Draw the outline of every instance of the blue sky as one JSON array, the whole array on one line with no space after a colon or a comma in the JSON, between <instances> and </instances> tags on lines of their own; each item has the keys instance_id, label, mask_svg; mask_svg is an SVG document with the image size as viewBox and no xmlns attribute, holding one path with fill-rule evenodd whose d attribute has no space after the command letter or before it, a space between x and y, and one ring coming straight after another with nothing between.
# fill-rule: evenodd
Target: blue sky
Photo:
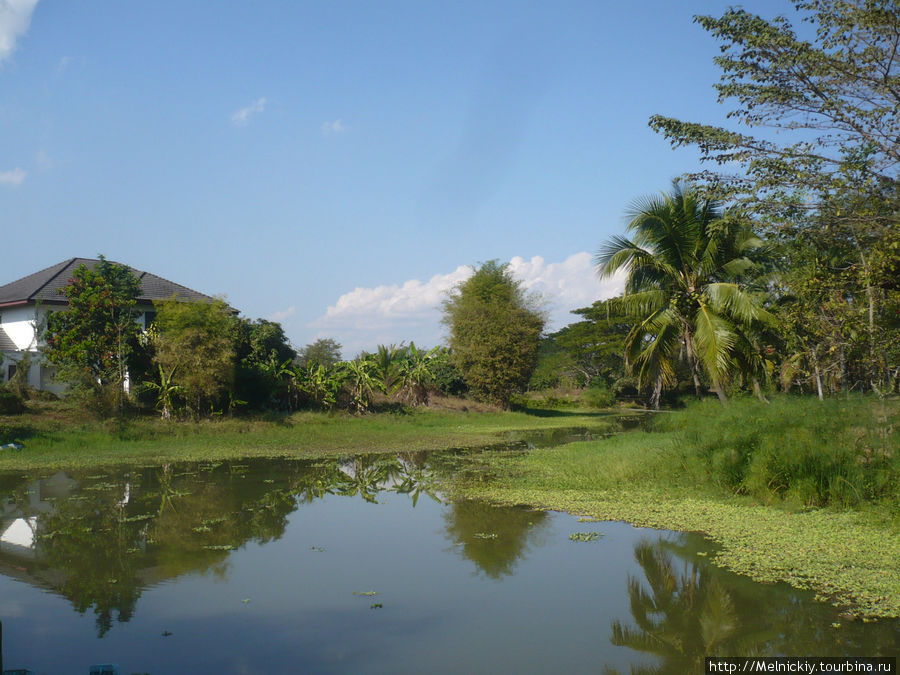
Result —
<instances>
[{"instance_id":1,"label":"blue sky","mask_svg":"<svg viewBox=\"0 0 900 675\"><path fill-rule=\"evenodd\" d=\"M674 177L698 167L695 150L675 150L646 126L653 113L716 123L724 121L714 93L716 43L691 20L694 14L720 14L730 3L706 1L474 2L167 2L0 0L0 221L4 230L0 285L70 257L105 256L228 300L246 316L280 320L297 347L323 336L343 342L346 356L381 343L415 340L428 346L442 339L437 306L447 287L465 277L465 266L494 258L509 262L528 288L544 294L553 328L568 322L568 311L615 292L616 284L595 279L589 259L606 238L623 230L622 212L635 197L666 189ZM766 17L793 13L787 1L757 0L742 6Z\"/></svg>"}]
</instances>

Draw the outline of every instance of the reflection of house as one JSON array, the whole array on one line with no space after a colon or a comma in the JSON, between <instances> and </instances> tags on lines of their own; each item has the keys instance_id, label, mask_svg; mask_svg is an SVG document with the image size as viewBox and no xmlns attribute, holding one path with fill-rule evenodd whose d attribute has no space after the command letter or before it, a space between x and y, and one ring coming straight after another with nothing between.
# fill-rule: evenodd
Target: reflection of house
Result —
<instances>
[{"instance_id":1,"label":"reflection of house","mask_svg":"<svg viewBox=\"0 0 900 675\"><path fill-rule=\"evenodd\" d=\"M32 354L32 364L28 379L30 385L36 388L58 392L65 387L52 381L56 370L40 358L41 346L36 327L41 324L49 312L65 309L68 301L62 291L69 283L76 268L83 264L92 269L99 261L95 259L72 258L0 287L0 350L6 358L0 368L0 382L7 381L15 372L18 363L26 352ZM147 272L131 269L141 283L136 308L136 320L147 328L154 317L154 301L175 298L186 301L212 301L211 297Z\"/></svg>"},{"instance_id":2,"label":"reflection of house","mask_svg":"<svg viewBox=\"0 0 900 675\"><path fill-rule=\"evenodd\" d=\"M37 480L28 486L24 493L28 497L24 504L8 499L0 500L0 552L21 559L33 559L37 558L36 537L39 516L51 512L57 499L66 498L77 483L62 471L50 477Z\"/></svg>"}]
</instances>

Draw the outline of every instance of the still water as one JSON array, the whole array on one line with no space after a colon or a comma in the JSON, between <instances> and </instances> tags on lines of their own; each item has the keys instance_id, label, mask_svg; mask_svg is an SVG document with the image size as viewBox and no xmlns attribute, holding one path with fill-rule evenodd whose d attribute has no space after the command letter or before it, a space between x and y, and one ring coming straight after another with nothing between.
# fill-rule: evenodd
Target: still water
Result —
<instances>
[{"instance_id":1,"label":"still water","mask_svg":"<svg viewBox=\"0 0 900 675\"><path fill-rule=\"evenodd\" d=\"M900 629L897 621L851 622L833 608L785 585L763 586L710 565L715 550L699 535L649 530L612 522L583 522L570 515L443 499L436 480L466 470L465 455L438 453L322 461L258 460L41 474L0 474L0 619L3 625L3 668L29 668L39 673L87 673L91 663L118 663L122 673L448 672L457 673L699 672L704 655L896 655Z\"/></svg>"}]
</instances>

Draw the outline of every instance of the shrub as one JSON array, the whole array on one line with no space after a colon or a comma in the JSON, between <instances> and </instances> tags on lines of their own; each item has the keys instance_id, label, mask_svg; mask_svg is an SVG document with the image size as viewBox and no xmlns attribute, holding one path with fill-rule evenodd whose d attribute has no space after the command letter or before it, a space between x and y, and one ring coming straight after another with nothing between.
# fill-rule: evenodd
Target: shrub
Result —
<instances>
[{"instance_id":1,"label":"shrub","mask_svg":"<svg viewBox=\"0 0 900 675\"><path fill-rule=\"evenodd\" d=\"M584 390L581 395L581 400L584 405L593 408L607 408L613 405L615 401L615 394L606 387L602 386L592 385Z\"/></svg>"},{"instance_id":2,"label":"shrub","mask_svg":"<svg viewBox=\"0 0 900 675\"><path fill-rule=\"evenodd\" d=\"M18 415L25 412L25 402L21 397L10 391L0 391L0 414L7 415Z\"/></svg>"}]
</instances>

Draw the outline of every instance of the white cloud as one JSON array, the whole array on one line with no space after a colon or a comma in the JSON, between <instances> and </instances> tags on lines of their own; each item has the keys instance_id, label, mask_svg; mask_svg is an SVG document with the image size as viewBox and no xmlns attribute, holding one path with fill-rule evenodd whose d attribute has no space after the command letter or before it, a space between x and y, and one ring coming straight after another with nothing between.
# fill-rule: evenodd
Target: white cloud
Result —
<instances>
[{"instance_id":1,"label":"white cloud","mask_svg":"<svg viewBox=\"0 0 900 675\"><path fill-rule=\"evenodd\" d=\"M280 322L292 316L296 313L296 306L291 306L285 309L276 311L272 313L269 317L270 321Z\"/></svg>"},{"instance_id":2,"label":"white cloud","mask_svg":"<svg viewBox=\"0 0 900 675\"><path fill-rule=\"evenodd\" d=\"M27 175L26 171L20 168L16 168L4 172L0 172L0 184L19 186L24 181Z\"/></svg>"},{"instance_id":3,"label":"white cloud","mask_svg":"<svg viewBox=\"0 0 900 675\"><path fill-rule=\"evenodd\" d=\"M322 133L326 135L342 133L346 130L346 126L341 119L335 119L337 120L323 122L321 126Z\"/></svg>"},{"instance_id":4,"label":"white cloud","mask_svg":"<svg viewBox=\"0 0 900 675\"><path fill-rule=\"evenodd\" d=\"M443 336L440 305L449 290L472 274L472 267L460 266L450 273L435 275L425 282L414 279L398 284L377 286L373 288L359 287L340 296L334 305L327 308L326 313L309 325L317 331L317 337L334 337L345 345L345 355L349 356L362 349L372 349L378 344L387 344L413 340L424 347L440 343ZM536 256L527 261L520 257L514 257L509 264L513 274L529 292L540 294L549 319L548 330L555 330L575 320L569 311L621 293L625 280L621 274L605 280L598 280L589 253L583 252L572 255L560 263L546 263L542 257Z\"/></svg>"},{"instance_id":5,"label":"white cloud","mask_svg":"<svg viewBox=\"0 0 900 675\"><path fill-rule=\"evenodd\" d=\"M17 39L27 31L35 5L37 4L37 0L0 0L0 63L10 56L15 48Z\"/></svg>"},{"instance_id":6,"label":"white cloud","mask_svg":"<svg viewBox=\"0 0 900 675\"><path fill-rule=\"evenodd\" d=\"M231 121L234 126L246 126L249 122L251 116L255 114L262 113L265 109L267 101L266 97L261 97L249 105L234 112L231 116Z\"/></svg>"}]
</instances>

